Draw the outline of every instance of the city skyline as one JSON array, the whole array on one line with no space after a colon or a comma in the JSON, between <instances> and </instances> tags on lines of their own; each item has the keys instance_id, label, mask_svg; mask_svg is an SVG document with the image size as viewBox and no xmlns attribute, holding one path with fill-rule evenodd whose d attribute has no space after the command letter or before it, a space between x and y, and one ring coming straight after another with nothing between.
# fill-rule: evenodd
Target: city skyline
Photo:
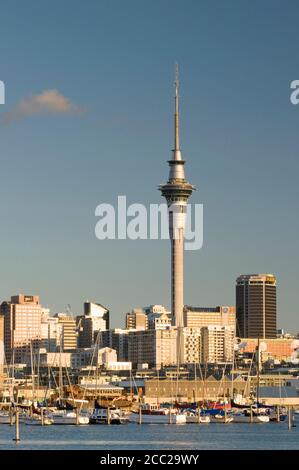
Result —
<instances>
[{"instance_id":1,"label":"city skyline","mask_svg":"<svg viewBox=\"0 0 299 470\"><path fill-rule=\"evenodd\" d=\"M3 222L0 238L3 247L0 260L2 271L0 298L3 302L19 292L37 294L53 313L63 311L69 303L75 315L81 313L83 302L88 299L109 306L112 326L123 324L123 315L132 308L156 303L170 306L169 241L98 241L94 235L94 210L100 202L116 203L118 194L126 194L130 202L161 202L156 188L161 179L172 142L172 97L173 65L176 60L181 64L183 129L182 148L188 159L188 179L200 189L191 199L204 204L204 246L199 252L185 252L185 305L235 305L235 278L244 273L273 273L278 279L278 326L296 334L298 328L296 304L298 252L297 245L298 222L297 145L298 109L289 100L289 83L298 77L298 65L295 60L297 28L294 9L278 14L279 2L249 5L244 2L227 2L225 6L200 2L185 7L181 2L169 2L148 8L133 1L125 7L118 2L105 5L91 4L89 11L77 1L62 4L58 21L54 9L42 24L43 8L29 1L26 6L18 5L23 24L16 22L14 6L7 3L0 39L12 47L3 54L0 79L6 83L6 104L0 108L0 157L2 172L0 215ZM32 113L4 125L1 116L16 109L23 99L30 106L29 96L49 97L48 90L58 90L50 96L63 102L65 111L55 115ZM59 50L52 48L50 31L55 22ZM178 38L171 24L181 20L182 33ZM29 14L35 16L36 21L30 32L26 25ZM76 11L76 18L69 20L69 9ZM273 56L269 55L269 42L273 43ZM130 27L122 25L124 13ZM45 32L40 41L41 23ZM73 38L80 38L75 48ZM100 47L106 37L106 47Z\"/></svg>"}]
</instances>

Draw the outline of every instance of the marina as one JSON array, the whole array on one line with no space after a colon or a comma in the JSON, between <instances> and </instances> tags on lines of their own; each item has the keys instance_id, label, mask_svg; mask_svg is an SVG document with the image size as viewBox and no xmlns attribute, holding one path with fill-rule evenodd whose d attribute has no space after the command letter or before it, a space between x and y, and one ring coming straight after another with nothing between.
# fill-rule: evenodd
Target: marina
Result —
<instances>
[{"instance_id":1,"label":"marina","mask_svg":"<svg viewBox=\"0 0 299 470\"><path fill-rule=\"evenodd\" d=\"M299 103L299 80L293 74L298 31L293 8L283 8L279 0L259 2L172 0L162 2L64 1L48 9L30 2L4 2L3 43L9 45L2 54L0 90L2 244L0 314L0 450L15 464L18 456L24 465L22 450L50 451L51 458L40 457L55 468L66 454L67 465L109 464L135 468L144 464L210 464L234 462L239 468L250 461L239 450L252 450L252 464L270 465L267 450L284 466L290 462L283 449L298 457L299 446L299 331L297 294L298 234L298 148L294 106Z\"/></svg>"},{"instance_id":2,"label":"marina","mask_svg":"<svg viewBox=\"0 0 299 470\"><path fill-rule=\"evenodd\" d=\"M141 425L130 423L124 426L45 426L42 430L37 426L27 426L21 422L20 427L20 434L21 440L17 443L13 440L15 436L14 426L0 425L0 450L10 449L57 450L61 449L134 450L142 449L147 450L154 448L158 450L194 449L198 450L245 449L255 450L262 449L268 449L292 450L299 449L299 419L295 418L297 425L289 432L287 422L244 425L235 423L226 425L213 423L207 425L195 424L173 425L165 424Z\"/></svg>"}]
</instances>

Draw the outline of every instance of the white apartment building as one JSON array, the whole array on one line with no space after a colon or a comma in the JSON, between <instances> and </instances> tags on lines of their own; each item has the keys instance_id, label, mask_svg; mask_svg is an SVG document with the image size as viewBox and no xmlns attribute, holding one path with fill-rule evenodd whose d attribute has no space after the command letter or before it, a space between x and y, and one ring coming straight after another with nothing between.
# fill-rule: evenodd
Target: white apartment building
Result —
<instances>
[{"instance_id":1,"label":"white apartment building","mask_svg":"<svg viewBox=\"0 0 299 470\"><path fill-rule=\"evenodd\" d=\"M129 334L128 351L128 356L129 360L135 367L139 364L147 364L151 367L159 369L163 366L167 366L176 364L177 358L177 330L173 328L169 329L161 329L130 332Z\"/></svg>"},{"instance_id":2,"label":"white apartment building","mask_svg":"<svg viewBox=\"0 0 299 470\"><path fill-rule=\"evenodd\" d=\"M201 328L191 328L185 327L182 331L181 341L182 341L181 347L183 348L183 352L182 356L184 364L196 363L196 364L200 363L202 358L201 343Z\"/></svg>"},{"instance_id":3,"label":"white apartment building","mask_svg":"<svg viewBox=\"0 0 299 470\"><path fill-rule=\"evenodd\" d=\"M202 362L207 363L221 363L232 362L233 358L234 350L234 341L235 333L233 327L225 326L208 326L202 328L201 331L202 357Z\"/></svg>"},{"instance_id":4,"label":"white apartment building","mask_svg":"<svg viewBox=\"0 0 299 470\"><path fill-rule=\"evenodd\" d=\"M49 352L54 352L58 350L60 346L60 342L62 334L63 325L58 322L58 317L51 317L48 309L43 309L41 323L41 342L40 347L45 349Z\"/></svg>"}]
</instances>

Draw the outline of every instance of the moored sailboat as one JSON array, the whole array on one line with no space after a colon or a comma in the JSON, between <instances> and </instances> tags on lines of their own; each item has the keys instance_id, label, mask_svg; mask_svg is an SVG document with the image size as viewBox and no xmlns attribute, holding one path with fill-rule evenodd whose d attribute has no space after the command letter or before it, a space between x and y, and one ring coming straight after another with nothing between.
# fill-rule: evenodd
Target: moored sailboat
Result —
<instances>
[{"instance_id":1,"label":"moored sailboat","mask_svg":"<svg viewBox=\"0 0 299 470\"><path fill-rule=\"evenodd\" d=\"M121 409L117 408L113 408L95 407L93 411L89 417L90 424L126 424L130 421L128 415L124 413Z\"/></svg>"}]
</instances>

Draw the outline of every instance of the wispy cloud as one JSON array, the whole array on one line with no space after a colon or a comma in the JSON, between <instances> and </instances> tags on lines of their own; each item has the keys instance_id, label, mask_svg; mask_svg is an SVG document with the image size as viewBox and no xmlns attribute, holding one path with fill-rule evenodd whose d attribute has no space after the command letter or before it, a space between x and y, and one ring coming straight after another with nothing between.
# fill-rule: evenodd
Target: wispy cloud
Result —
<instances>
[{"instance_id":1,"label":"wispy cloud","mask_svg":"<svg viewBox=\"0 0 299 470\"><path fill-rule=\"evenodd\" d=\"M56 89L48 89L37 95L33 95L20 101L14 108L0 115L0 122L2 125L6 125L29 116L51 114L76 114L84 112L84 109L76 105L69 99L63 95Z\"/></svg>"}]
</instances>

